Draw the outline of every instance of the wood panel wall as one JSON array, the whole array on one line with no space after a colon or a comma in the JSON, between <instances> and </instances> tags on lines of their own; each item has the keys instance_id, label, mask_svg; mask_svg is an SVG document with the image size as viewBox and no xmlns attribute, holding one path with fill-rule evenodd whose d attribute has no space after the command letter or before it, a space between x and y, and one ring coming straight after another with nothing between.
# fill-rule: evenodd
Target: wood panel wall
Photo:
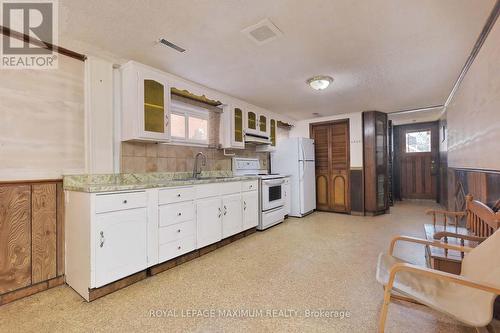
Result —
<instances>
[{"instance_id":1,"label":"wood panel wall","mask_svg":"<svg viewBox=\"0 0 500 333\"><path fill-rule=\"evenodd\" d=\"M56 180L43 182L25 183L0 183L0 305L34 293L64 283L64 206L62 181Z\"/></svg>"},{"instance_id":2,"label":"wood panel wall","mask_svg":"<svg viewBox=\"0 0 500 333\"><path fill-rule=\"evenodd\" d=\"M480 201L491 207L500 199L500 171L468 169L448 168L447 177L447 194L447 209L455 211L461 211L465 209L465 196L470 193L475 199Z\"/></svg>"}]
</instances>

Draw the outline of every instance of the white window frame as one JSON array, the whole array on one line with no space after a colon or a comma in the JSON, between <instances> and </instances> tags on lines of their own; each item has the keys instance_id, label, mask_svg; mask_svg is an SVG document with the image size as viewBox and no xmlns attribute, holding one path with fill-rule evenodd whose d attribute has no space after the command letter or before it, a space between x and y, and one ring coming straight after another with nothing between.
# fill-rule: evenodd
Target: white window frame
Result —
<instances>
[{"instance_id":1,"label":"white window frame","mask_svg":"<svg viewBox=\"0 0 500 333\"><path fill-rule=\"evenodd\" d=\"M204 146L209 146L209 130L210 132L209 123L209 111L206 109L181 102L177 101L171 101L171 114L175 114L177 115L184 116L185 124L185 138L176 137L172 135L170 140L174 143L185 144L192 144ZM189 139L189 116L202 119L207 121L207 140L197 140Z\"/></svg>"}]
</instances>

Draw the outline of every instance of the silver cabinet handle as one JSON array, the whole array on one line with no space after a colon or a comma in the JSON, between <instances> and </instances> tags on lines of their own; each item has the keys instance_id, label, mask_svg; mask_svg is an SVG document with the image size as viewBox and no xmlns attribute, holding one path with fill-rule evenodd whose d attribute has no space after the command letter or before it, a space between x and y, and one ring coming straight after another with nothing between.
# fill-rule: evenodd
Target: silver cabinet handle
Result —
<instances>
[{"instance_id":1,"label":"silver cabinet handle","mask_svg":"<svg viewBox=\"0 0 500 333\"><path fill-rule=\"evenodd\" d=\"M218 211L219 211L218 218L220 218L222 214L221 208L219 206Z\"/></svg>"},{"instance_id":2,"label":"silver cabinet handle","mask_svg":"<svg viewBox=\"0 0 500 333\"><path fill-rule=\"evenodd\" d=\"M103 231L100 231L100 247L102 248L104 245L105 240Z\"/></svg>"},{"instance_id":3,"label":"silver cabinet handle","mask_svg":"<svg viewBox=\"0 0 500 333\"><path fill-rule=\"evenodd\" d=\"M244 202L244 210L246 210L247 206L247 204L245 200Z\"/></svg>"},{"instance_id":4,"label":"silver cabinet handle","mask_svg":"<svg viewBox=\"0 0 500 333\"><path fill-rule=\"evenodd\" d=\"M227 213L227 208L224 204L224 215L228 214Z\"/></svg>"}]
</instances>

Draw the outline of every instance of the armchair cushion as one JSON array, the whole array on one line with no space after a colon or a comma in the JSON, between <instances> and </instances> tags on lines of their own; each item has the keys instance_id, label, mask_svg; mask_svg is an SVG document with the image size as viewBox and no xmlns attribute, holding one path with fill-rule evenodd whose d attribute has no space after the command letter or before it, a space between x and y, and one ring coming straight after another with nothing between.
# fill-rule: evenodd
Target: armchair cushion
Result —
<instances>
[{"instance_id":1,"label":"armchair cushion","mask_svg":"<svg viewBox=\"0 0 500 333\"><path fill-rule=\"evenodd\" d=\"M438 278L407 271L401 271L396 274L394 282L393 289L403 295L411 298L436 310L445 313L466 324L475 327L483 327L487 325L491 322L493 313L493 303L495 298L495 294L471 288L448 281L438 279ZM378 260L376 278L379 283L386 286L389 280L390 272L393 265L397 263L407 263L406 261L384 253L380 253Z\"/></svg>"}]
</instances>

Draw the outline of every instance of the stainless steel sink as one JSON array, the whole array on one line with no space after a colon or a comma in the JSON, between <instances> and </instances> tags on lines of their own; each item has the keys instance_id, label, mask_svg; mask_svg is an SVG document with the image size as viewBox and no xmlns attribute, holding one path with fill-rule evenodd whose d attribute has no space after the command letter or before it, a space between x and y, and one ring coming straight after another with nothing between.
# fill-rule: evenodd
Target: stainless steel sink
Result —
<instances>
[{"instance_id":1,"label":"stainless steel sink","mask_svg":"<svg viewBox=\"0 0 500 333\"><path fill-rule=\"evenodd\" d=\"M188 178L176 179L172 179L172 181L187 181L204 180L216 180L225 179L234 178L232 177L228 177L220 176L218 177L202 177L194 178L192 177Z\"/></svg>"}]
</instances>

